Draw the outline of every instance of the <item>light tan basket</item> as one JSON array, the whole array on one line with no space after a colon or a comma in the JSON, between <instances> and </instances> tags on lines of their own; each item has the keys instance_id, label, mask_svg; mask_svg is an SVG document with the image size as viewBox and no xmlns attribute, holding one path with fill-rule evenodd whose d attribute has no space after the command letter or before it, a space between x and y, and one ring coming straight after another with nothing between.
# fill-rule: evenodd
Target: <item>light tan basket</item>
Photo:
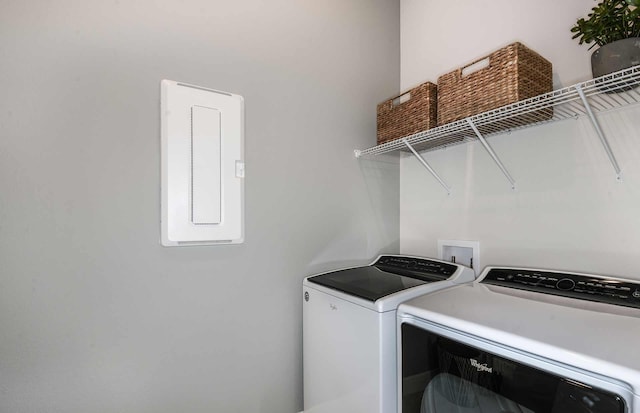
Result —
<instances>
[{"instance_id":1,"label":"light tan basket","mask_svg":"<svg viewBox=\"0 0 640 413\"><path fill-rule=\"evenodd\" d=\"M380 144L427 130L436 126L437 92L437 86L431 82L426 82L400 95L380 103L377 107L377 143Z\"/></svg>"},{"instance_id":2,"label":"light tan basket","mask_svg":"<svg viewBox=\"0 0 640 413\"><path fill-rule=\"evenodd\" d=\"M451 72L439 77L438 82L437 123L442 125L552 91L552 64L541 56L520 43L516 42ZM483 67L471 73L462 73L473 66L481 65L484 63ZM552 111L546 109L542 116L551 117Z\"/></svg>"}]
</instances>

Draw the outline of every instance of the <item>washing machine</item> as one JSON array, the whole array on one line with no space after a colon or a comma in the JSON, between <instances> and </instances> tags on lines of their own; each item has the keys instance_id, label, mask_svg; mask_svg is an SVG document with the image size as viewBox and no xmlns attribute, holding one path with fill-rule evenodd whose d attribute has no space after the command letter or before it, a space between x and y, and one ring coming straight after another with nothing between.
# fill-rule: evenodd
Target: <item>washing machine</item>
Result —
<instances>
[{"instance_id":1,"label":"washing machine","mask_svg":"<svg viewBox=\"0 0 640 413\"><path fill-rule=\"evenodd\" d=\"M487 267L476 281L410 300L400 305L397 313L398 361L398 413L640 413L640 282L600 275L526 268Z\"/></svg>"},{"instance_id":2,"label":"washing machine","mask_svg":"<svg viewBox=\"0 0 640 413\"><path fill-rule=\"evenodd\" d=\"M400 303L411 298L475 279L475 272L467 267L438 260L412 256L382 255L369 265L329 272L305 278L303 282L303 320L304 412L312 413L395 413L397 404L396 365L396 309Z\"/></svg>"}]
</instances>

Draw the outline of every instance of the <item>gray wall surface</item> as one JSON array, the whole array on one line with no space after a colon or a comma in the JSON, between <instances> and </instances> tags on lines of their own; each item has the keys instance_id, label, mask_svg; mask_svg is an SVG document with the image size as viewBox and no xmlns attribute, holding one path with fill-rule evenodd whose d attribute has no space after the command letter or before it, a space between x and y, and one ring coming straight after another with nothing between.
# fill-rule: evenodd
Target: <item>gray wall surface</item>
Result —
<instances>
[{"instance_id":1,"label":"gray wall surface","mask_svg":"<svg viewBox=\"0 0 640 413\"><path fill-rule=\"evenodd\" d=\"M112 1L108 2L70 0L27 2L0 0L0 265L0 412L287 412L302 410L301 280L308 274L368 261L378 253L398 251L399 171L397 159L357 161L352 150L375 145L375 105L398 91L400 80L399 1L373 0ZM243 94L246 104L246 243L238 246L163 248L159 244L160 159L159 92L162 78Z\"/></svg>"}]
</instances>

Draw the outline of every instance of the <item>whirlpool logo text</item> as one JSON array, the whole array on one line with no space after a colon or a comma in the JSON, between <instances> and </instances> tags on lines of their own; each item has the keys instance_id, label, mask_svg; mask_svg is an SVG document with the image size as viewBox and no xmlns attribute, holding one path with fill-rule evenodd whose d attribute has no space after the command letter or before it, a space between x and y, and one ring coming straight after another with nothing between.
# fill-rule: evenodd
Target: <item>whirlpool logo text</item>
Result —
<instances>
[{"instance_id":1,"label":"whirlpool logo text","mask_svg":"<svg viewBox=\"0 0 640 413\"><path fill-rule=\"evenodd\" d=\"M480 364L477 360L473 359L470 359L471 366L476 368L478 372L484 372L493 373L493 368L488 366L486 363L482 364Z\"/></svg>"}]
</instances>

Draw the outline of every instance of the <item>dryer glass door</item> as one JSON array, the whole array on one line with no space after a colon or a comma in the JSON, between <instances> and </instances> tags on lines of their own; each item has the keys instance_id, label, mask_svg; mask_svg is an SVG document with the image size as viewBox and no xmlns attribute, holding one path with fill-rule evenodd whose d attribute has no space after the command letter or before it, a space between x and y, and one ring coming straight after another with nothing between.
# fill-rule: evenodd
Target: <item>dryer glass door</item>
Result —
<instances>
[{"instance_id":1,"label":"dryer glass door","mask_svg":"<svg viewBox=\"0 0 640 413\"><path fill-rule=\"evenodd\" d=\"M625 413L625 404L623 398L610 392L564 378L435 334L404 322L401 327L402 363L401 368L402 406L401 413L451 413L455 412L476 413Z\"/></svg>"}]
</instances>

